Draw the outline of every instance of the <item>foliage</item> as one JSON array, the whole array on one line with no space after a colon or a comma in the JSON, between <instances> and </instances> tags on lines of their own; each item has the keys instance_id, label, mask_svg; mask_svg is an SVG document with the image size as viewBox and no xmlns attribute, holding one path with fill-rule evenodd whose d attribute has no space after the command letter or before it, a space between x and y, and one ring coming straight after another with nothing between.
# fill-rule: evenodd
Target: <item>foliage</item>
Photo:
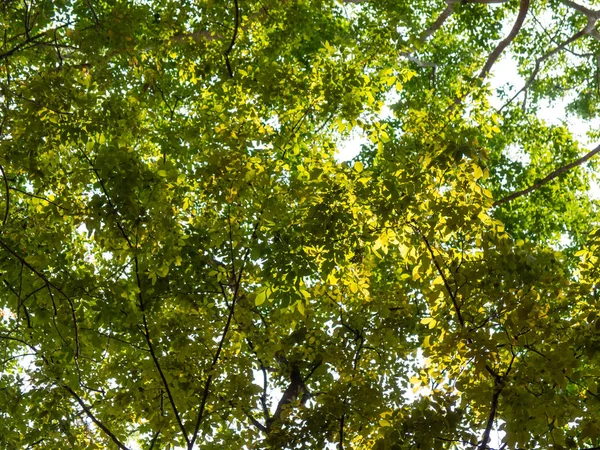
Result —
<instances>
[{"instance_id":1,"label":"foliage","mask_svg":"<svg viewBox=\"0 0 600 450\"><path fill-rule=\"evenodd\" d=\"M4 0L0 6L4 34L0 49L0 167L1 171L0 296L0 447L9 449L116 448L242 448L435 449L600 448L600 353L598 204L589 194L597 148L590 151L565 125L548 123L539 116L544 102L566 102L573 117L597 119L600 101L597 22L600 11L568 0L519 1L465 0L460 1L322 0L244 1ZM494 88L500 58L510 55L522 78ZM367 138L355 160L343 162L336 156L352 132Z\"/></svg>"}]
</instances>

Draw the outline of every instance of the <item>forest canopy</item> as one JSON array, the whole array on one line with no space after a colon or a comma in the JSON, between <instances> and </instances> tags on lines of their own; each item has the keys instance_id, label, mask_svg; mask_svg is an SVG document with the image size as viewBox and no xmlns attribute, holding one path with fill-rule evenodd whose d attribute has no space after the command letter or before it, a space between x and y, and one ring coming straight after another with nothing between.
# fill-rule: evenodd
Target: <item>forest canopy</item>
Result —
<instances>
[{"instance_id":1,"label":"forest canopy","mask_svg":"<svg viewBox=\"0 0 600 450\"><path fill-rule=\"evenodd\" d=\"M596 156L600 147L600 57L600 0L539 0L232 0L1 0L0 9L0 447L4 449L470 449L600 449L600 240ZM348 160L342 156L355 136L362 136L360 150Z\"/></svg>"}]
</instances>

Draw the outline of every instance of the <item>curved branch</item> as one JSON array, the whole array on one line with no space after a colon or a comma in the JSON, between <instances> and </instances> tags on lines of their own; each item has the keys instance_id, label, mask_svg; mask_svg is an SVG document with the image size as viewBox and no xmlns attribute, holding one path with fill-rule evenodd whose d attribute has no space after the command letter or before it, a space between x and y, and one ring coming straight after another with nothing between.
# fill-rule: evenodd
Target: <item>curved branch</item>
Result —
<instances>
[{"instance_id":1,"label":"curved branch","mask_svg":"<svg viewBox=\"0 0 600 450\"><path fill-rule=\"evenodd\" d=\"M548 183L559 176L564 174L573 168L579 166L589 160L597 154L600 153L600 144L598 146L580 158L553 171L545 177L527 188L513 193L493 203L493 207L507 203L515 199L528 194Z\"/></svg>"},{"instance_id":2,"label":"curved branch","mask_svg":"<svg viewBox=\"0 0 600 450\"><path fill-rule=\"evenodd\" d=\"M520 31L528 12L530 4L530 0L521 0L520 5L519 13L515 22L510 32L505 39L501 41L491 53L479 75L479 78L484 79L489 73L492 67L498 59L507 46L513 41Z\"/></svg>"},{"instance_id":3,"label":"curved branch","mask_svg":"<svg viewBox=\"0 0 600 450\"><path fill-rule=\"evenodd\" d=\"M450 17L454 10L456 3L459 3L455 0L447 0L447 4L446 8L442 11L433 24L428 27L420 36L420 41L424 43L431 36L438 30L442 27L446 20Z\"/></svg>"},{"instance_id":4,"label":"curved branch","mask_svg":"<svg viewBox=\"0 0 600 450\"><path fill-rule=\"evenodd\" d=\"M534 69L528 80L522 88L507 102L501 107L499 111L501 111L507 106L515 100L522 92L527 91L537 76L541 67L541 64L548 59L564 49L568 45L574 42L590 32L588 29L588 25L582 29L566 40L549 52L536 59Z\"/></svg>"},{"instance_id":5,"label":"curved branch","mask_svg":"<svg viewBox=\"0 0 600 450\"><path fill-rule=\"evenodd\" d=\"M600 11L594 10L592 10L582 5L580 5L570 0L560 0L564 5L570 8L574 9L590 18L594 18L596 19L600 18Z\"/></svg>"},{"instance_id":6,"label":"curved branch","mask_svg":"<svg viewBox=\"0 0 600 450\"><path fill-rule=\"evenodd\" d=\"M79 352L80 348L79 339L78 323L75 310L75 307L71 298L59 287L49 280L47 276L41 272L25 260L25 258L20 255L10 247L7 243L0 239L0 245L18 260L20 261L22 265L26 267L45 283L52 299L53 299L51 288L52 288L65 298L69 304L74 326L75 349L74 354L77 359L79 356Z\"/></svg>"}]
</instances>

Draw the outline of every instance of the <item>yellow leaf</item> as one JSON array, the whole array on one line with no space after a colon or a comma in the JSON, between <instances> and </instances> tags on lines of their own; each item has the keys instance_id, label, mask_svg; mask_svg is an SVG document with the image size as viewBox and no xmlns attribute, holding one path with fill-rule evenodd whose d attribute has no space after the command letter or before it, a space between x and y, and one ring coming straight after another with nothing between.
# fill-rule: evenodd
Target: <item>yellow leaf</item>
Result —
<instances>
[{"instance_id":1,"label":"yellow leaf","mask_svg":"<svg viewBox=\"0 0 600 450\"><path fill-rule=\"evenodd\" d=\"M258 306L262 305L265 301L267 297L266 293L266 289L261 290L256 296L255 301L255 305Z\"/></svg>"},{"instance_id":2,"label":"yellow leaf","mask_svg":"<svg viewBox=\"0 0 600 450\"><path fill-rule=\"evenodd\" d=\"M415 282L421 278L419 271L419 267L417 266L415 266L412 271L412 277Z\"/></svg>"},{"instance_id":3,"label":"yellow leaf","mask_svg":"<svg viewBox=\"0 0 600 450\"><path fill-rule=\"evenodd\" d=\"M431 318L423 318L420 323L426 325L431 329L433 329L437 323L437 322L435 319Z\"/></svg>"}]
</instances>

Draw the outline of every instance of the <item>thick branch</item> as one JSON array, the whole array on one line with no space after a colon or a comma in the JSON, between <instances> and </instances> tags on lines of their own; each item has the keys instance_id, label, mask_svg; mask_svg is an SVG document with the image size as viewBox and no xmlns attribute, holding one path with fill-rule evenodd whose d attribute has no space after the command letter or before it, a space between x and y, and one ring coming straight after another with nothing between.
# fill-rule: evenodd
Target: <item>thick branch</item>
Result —
<instances>
[{"instance_id":1,"label":"thick branch","mask_svg":"<svg viewBox=\"0 0 600 450\"><path fill-rule=\"evenodd\" d=\"M159 431L157 431L153 437L152 439L149 447L148 450L152 450L161 432Z\"/></svg>"},{"instance_id":2,"label":"thick branch","mask_svg":"<svg viewBox=\"0 0 600 450\"><path fill-rule=\"evenodd\" d=\"M416 64L420 67L433 68L437 68L437 64L433 62L427 61L422 60L418 58L407 52L401 52L400 55L410 61L415 63Z\"/></svg>"},{"instance_id":3,"label":"thick branch","mask_svg":"<svg viewBox=\"0 0 600 450\"><path fill-rule=\"evenodd\" d=\"M600 10L592 10L582 5L580 5L570 0L561 0L561 3L570 8L574 9L590 18L596 19L600 18Z\"/></svg>"},{"instance_id":4,"label":"thick branch","mask_svg":"<svg viewBox=\"0 0 600 450\"><path fill-rule=\"evenodd\" d=\"M344 436L345 418L345 414L343 414L340 418L339 431L339 435L338 450L344 450L344 441L345 437Z\"/></svg>"},{"instance_id":5,"label":"thick branch","mask_svg":"<svg viewBox=\"0 0 600 450\"><path fill-rule=\"evenodd\" d=\"M499 397L502 391L504 384L502 378L497 377L495 381L494 391L491 404L490 410L487 421L483 436L480 444L477 450L485 450L490 437L491 430L494 422L497 410Z\"/></svg>"},{"instance_id":6,"label":"thick branch","mask_svg":"<svg viewBox=\"0 0 600 450\"><path fill-rule=\"evenodd\" d=\"M597 154L600 153L600 144L598 146L580 158L555 170L545 177L527 188L513 193L493 203L493 206L498 206L509 202L515 199L528 194L538 189L561 175L578 166L579 166L589 160Z\"/></svg>"},{"instance_id":7,"label":"thick branch","mask_svg":"<svg viewBox=\"0 0 600 450\"><path fill-rule=\"evenodd\" d=\"M521 0L520 5L519 13L515 22L510 32L505 39L501 41L491 53L479 75L479 78L484 79L489 73L492 67L505 49L516 37L521 29L529 9L530 4L530 0Z\"/></svg>"},{"instance_id":8,"label":"thick branch","mask_svg":"<svg viewBox=\"0 0 600 450\"><path fill-rule=\"evenodd\" d=\"M442 27L446 20L450 17L454 10L457 0L447 0L447 6L437 18L434 23L423 32L420 37L420 41L424 42L430 37L438 30Z\"/></svg>"},{"instance_id":9,"label":"thick branch","mask_svg":"<svg viewBox=\"0 0 600 450\"><path fill-rule=\"evenodd\" d=\"M5 212L2 223L2 227L4 228L8 220L10 208L10 191L5 171L3 166L0 163L0 171L2 175L4 181L5 189L5 199L6 205Z\"/></svg>"},{"instance_id":10,"label":"thick branch","mask_svg":"<svg viewBox=\"0 0 600 450\"><path fill-rule=\"evenodd\" d=\"M232 37L229 46L225 52L224 55L228 72L232 79L234 75L229 58L229 55L233 48L235 44L238 33L239 23L239 5L238 0L234 0L235 16L234 28Z\"/></svg>"}]
</instances>

